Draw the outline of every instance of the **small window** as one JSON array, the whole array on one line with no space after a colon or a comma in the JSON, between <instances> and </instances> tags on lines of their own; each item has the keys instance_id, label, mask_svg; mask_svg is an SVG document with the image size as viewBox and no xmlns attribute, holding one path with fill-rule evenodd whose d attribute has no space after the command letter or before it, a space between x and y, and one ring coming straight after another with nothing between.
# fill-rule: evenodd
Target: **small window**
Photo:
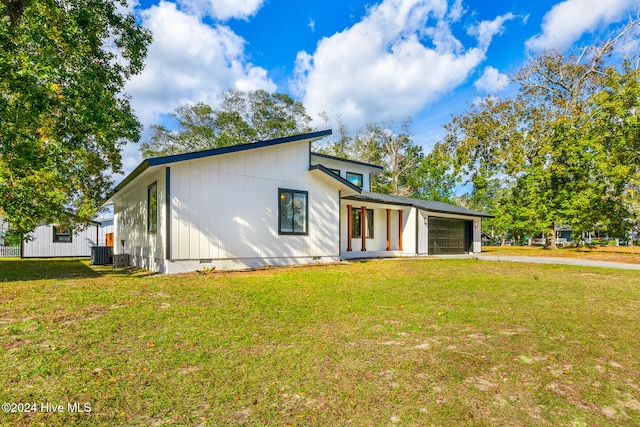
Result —
<instances>
[{"instance_id":1,"label":"small window","mask_svg":"<svg viewBox=\"0 0 640 427\"><path fill-rule=\"evenodd\" d=\"M354 173L350 172L346 172L346 179L351 183L361 188L363 187L363 174Z\"/></svg>"},{"instance_id":2,"label":"small window","mask_svg":"<svg viewBox=\"0 0 640 427\"><path fill-rule=\"evenodd\" d=\"M286 235L308 235L308 192L295 190L279 189L279 234Z\"/></svg>"},{"instance_id":3,"label":"small window","mask_svg":"<svg viewBox=\"0 0 640 427\"><path fill-rule=\"evenodd\" d=\"M63 228L59 226L53 226L53 243L72 243L72 234L70 228Z\"/></svg>"},{"instance_id":4,"label":"small window","mask_svg":"<svg viewBox=\"0 0 640 427\"><path fill-rule=\"evenodd\" d=\"M151 233L157 232L157 220L158 216L157 211L157 182L155 182L148 186L147 212L148 231Z\"/></svg>"},{"instance_id":5,"label":"small window","mask_svg":"<svg viewBox=\"0 0 640 427\"><path fill-rule=\"evenodd\" d=\"M329 172L330 171L335 174L339 176L340 176L340 170L338 169L333 169L329 168Z\"/></svg>"},{"instance_id":6,"label":"small window","mask_svg":"<svg viewBox=\"0 0 640 427\"><path fill-rule=\"evenodd\" d=\"M362 223L361 219L362 217L362 213L361 209L352 209L352 238L361 238L362 234ZM374 237L374 211L371 209L366 209L366 238L373 239Z\"/></svg>"}]
</instances>

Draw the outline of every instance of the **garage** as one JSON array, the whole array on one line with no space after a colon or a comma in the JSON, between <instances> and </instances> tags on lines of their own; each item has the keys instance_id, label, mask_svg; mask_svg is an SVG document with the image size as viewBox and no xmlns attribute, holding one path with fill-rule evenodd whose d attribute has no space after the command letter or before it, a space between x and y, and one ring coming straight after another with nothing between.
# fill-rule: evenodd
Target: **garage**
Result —
<instances>
[{"instance_id":1,"label":"garage","mask_svg":"<svg viewBox=\"0 0 640 427\"><path fill-rule=\"evenodd\" d=\"M473 251L473 222L469 220L464 220L434 217L429 217L428 222L428 252L430 255L447 254L461 254L468 253Z\"/></svg>"}]
</instances>

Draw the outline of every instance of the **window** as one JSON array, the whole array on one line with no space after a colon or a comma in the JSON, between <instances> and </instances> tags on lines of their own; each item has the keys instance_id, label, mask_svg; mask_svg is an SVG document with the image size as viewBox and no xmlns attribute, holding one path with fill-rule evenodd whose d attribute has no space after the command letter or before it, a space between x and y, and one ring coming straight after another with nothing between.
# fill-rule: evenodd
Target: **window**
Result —
<instances>
[{"instance_id":1,"label":"window","mask_svg":"<svg viewBox=\"0 0 640 427\"><path fill-rule=\"evenodd\" d=\"M329 172L330 171L335 174L339 176L340 176L340 170L338 169L333 169L329 168Z\"/></svg>"},{"instance_id":2,"label":"window","mask_svg":"<svg viewBox=\"0 0 640 427\"><path fill-rule=\"evenodd\" d=\"M361 238L362 234L362 220L361 222L362 213L361 209L354 208L352 211L352 238ZM374 237L374 213L373 209L366 209L366 238L373 239Z\"/></svg>"},{"instance_id":3,"label":"window","mask_svg":"<svg viewBox=\"0 0 640 427\"><path fill-rule=\"evenodd\" d=\"M63 228L59 226L53 226L53 243L72 243L72 234L70 228Z\"/></svg>"},{"instance_id":4,"label":"window","mask_svg":"<svg viewBox=\"0 0 640 427\"><path fill-rule=\"evenodd\" d=\"M283 189L279 189L279 234L288 235L308 235L308 192L304 191L300 191Z\"/></svg>"},{"instance_id":5,"label":"window","mask_svg":"<svg viewBox=\"0 0 640 427\"><path fill-rule=\"evenodd\" d=\"M148 231L152 233L157 232L157 221L158 217L157 210L157 181L148 186L147 211Z\"/></svg>"},{"instance_id":6,"label":"window","mask_svg":"<svg viewBox=\"0 0 640 427\"><path fill-rule=\"evenodd\" d=\"M346 179L351 183L361 188L363 187L363 174L354 173L350 172L346 172Z\"/></svg>"}]
</instances>

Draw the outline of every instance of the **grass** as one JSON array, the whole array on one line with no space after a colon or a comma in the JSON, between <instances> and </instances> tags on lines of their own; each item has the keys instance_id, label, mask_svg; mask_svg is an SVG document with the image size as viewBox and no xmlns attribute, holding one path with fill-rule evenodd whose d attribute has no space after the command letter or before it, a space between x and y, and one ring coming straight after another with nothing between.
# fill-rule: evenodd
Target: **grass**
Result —
<instances>
[{"instance_id":1,"label":"grass","mask_svg":"<svg viewBox=\"0 0 640 427\"><path fill-rule=\"evenodd\" d=\"M551 257L564 257L588 259L602 261L608 261L628 263L640 263L640 246L598 246L570 247L560 248L557 250L547 250L540 246L482 246L482 252L492 255L538 256Z\"/></svg>"},{"instance_id":2,"label":"grass","mask_svg":"<svg viewBox=\"0 0 640 427\"><path fill-rule=\"evenodd\" d=\"M141 271L89 267L85 261L0 261L0 402L64 404L64 412L0 413L0 425L34 426L103 425L151 426L220 425L325 426L329 425L502 426L606 426L640 425L640 275L635 272L561 266L485 262L473 260L414 260L365 262L317 267L269 269L256 272L150 276ZM67 412L67 402L90 403L91 413Z\"/></svg>"}]
</instances>

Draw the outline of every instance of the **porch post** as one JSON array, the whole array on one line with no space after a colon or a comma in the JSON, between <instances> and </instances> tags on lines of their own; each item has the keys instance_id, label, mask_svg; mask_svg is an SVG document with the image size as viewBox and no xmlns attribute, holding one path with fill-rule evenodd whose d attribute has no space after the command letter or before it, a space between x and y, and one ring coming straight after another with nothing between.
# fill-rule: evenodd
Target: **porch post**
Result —
<instances>
[{"instance_id":1,"label":"porch post","mask_svg":"<svg viewBox=\"0 0 640 427\"><path fill-rule=\"evenodd\" d=\"M399 210L398 221L398 251L402 251L403 249L402 232L402 228L403 210Z\"/></svg>"},{"instance_id":2,"label":"porch post","mask_svg":"<svg viewBox=\"0 0 640 427\"><path fill-rule=\"evenodd\" d=\"M347 251L352 251L352 205L347 205Z\"/></svg>"},{"instance_id":3,"label":"porch post","mask_svg":"<svg viewBox=\"0 0 640 427\"><path fill-rule=\"evenodd\" d=\"M367 210L365 206L362 206L361 209L361 244L362 248L361 249L362 251L366 251L366 232L367 228L366 217L366 210Z\"/></svg>"},{"instance_id":4,"label":"porch post","mask_svg":"<svg viewBox=\"0 0 640 427\"><path fill-rule=\"evenodd\" d=\"M390 244L391 234L390 226L391 216L391 209L386 209L386 232L387 230L386 239L386 250L389 251L391 246Z\"/></svg>"}]
</instances>

